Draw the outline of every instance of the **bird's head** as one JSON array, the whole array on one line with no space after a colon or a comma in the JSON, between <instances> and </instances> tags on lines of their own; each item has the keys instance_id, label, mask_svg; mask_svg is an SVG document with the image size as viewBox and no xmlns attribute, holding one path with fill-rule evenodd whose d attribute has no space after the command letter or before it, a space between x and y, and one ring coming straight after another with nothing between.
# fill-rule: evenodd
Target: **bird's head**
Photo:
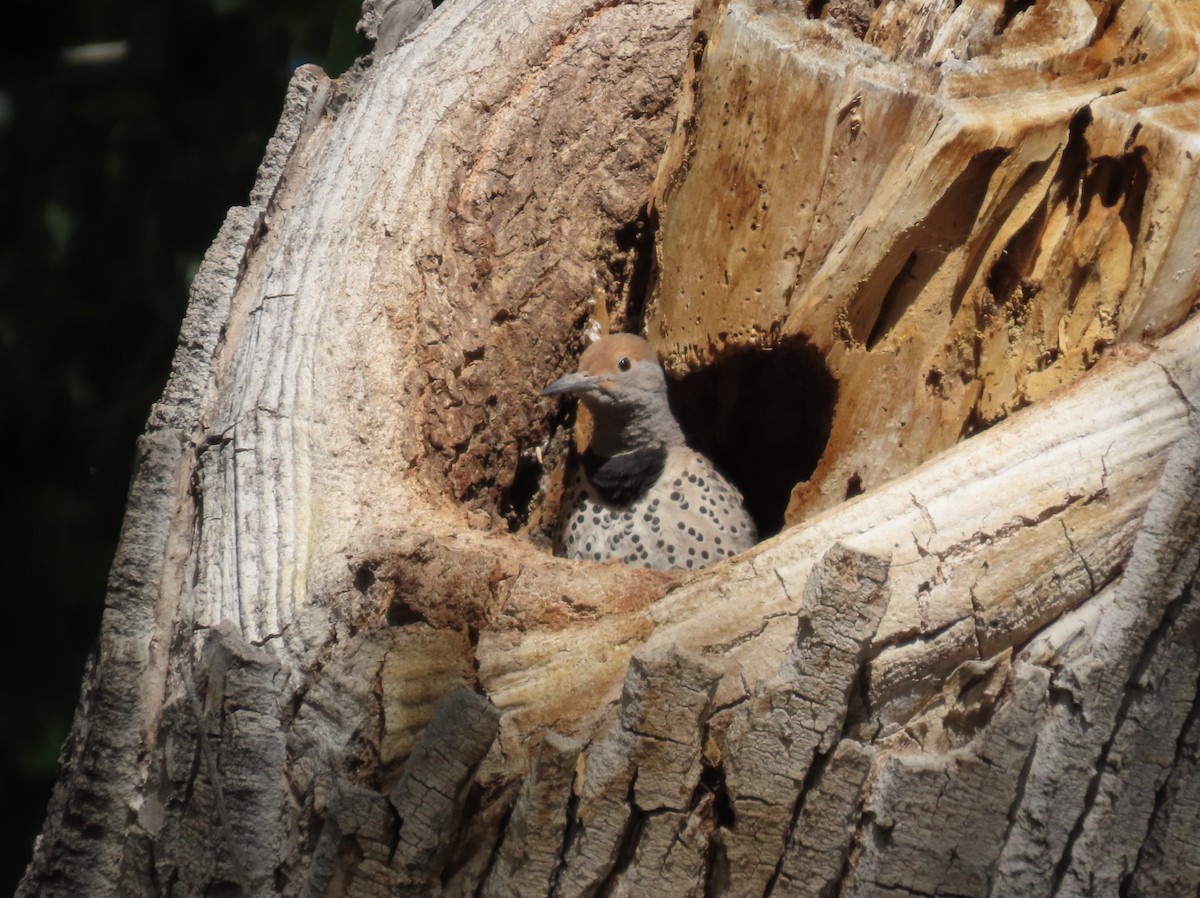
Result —
<instances>
[{"instance_id":1,"label":"bird's head","mask_svg":"<svg viewBox=\"0 0 1200 898\"><path fill-rule=\"evenodd\" d=\"M614 334L602 338L587 348L580 357L577 371L555 380L543 389L541 396L573 394L582 400L595 418L597 450L608 454L649 445L674 445L683 443L683 436L668 406L666 378L656 354L647 341L633 334Z\"/></svg>"},{"instance_id":2,"label":"bird's head","mask_svg":"<svg viewBox=\"0 0 1200 898\"><path fill-rule=\"evenodd\" d=\"M592 409L644 403L655 396L667 394L664 374L654 351L644 339L632 334L615 334L600 339L587 348L580 358L577 371L559 378L545 387L541 395L575 394Z\"/></svg>"}]
</instances>

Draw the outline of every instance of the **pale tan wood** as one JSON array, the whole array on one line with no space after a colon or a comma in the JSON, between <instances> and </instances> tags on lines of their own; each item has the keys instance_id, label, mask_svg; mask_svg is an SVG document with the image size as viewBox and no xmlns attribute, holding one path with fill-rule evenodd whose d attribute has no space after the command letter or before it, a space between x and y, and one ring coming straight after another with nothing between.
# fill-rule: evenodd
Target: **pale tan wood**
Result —
<instances>
[{"instance_id":1,"label":"pale tan wood","mask_svg":"<svg viewBox=\"0 0 1200 898\"><path fill-rule=\"evenodd\" d=\"M1200 847L1195 843L1200 452L1195 167L1196 3L777 3L581 2L450 0L416 30L338 83L311 68L298 71L248 207L232 210L197 278L171 380L146 429L99 644L23 895L981 895L1188 894L1200 883ZM553 512L567 419L536 392L571 363L587 315L621 326L641 319L676 369L802 333L839 382L830 440L814 477L793 493L790 527L744 555L691 577L551 558L540 517ZM363 18L369 35L387 20L375 6ZM867 492L844 502L851 470Z\"/></svg>"},{"instance_id":2,"label":"pale tan wood","mask_svg":"<svg viewBox=\"0 0 1200 898\"><path fill-rule=\"evenodd\" d=\"M702 69L685 81L700 98L683 104L688 115L660 174L659 278L647 312L648 335L678 368L727 353L730 348L802 335L822 350L840 392L827 451L812 479L797 488L789 514L791 522L843 500L851 481L868 490L1079 377L1107 346L1163 335L1187 316L1200 289L1194 250L1200 221L1197 58L1199 9L1194 3L1101 3L1053 0L1027 6L996 2L882 3L865 42L847 31L797 15L793 6L746 0L722 5L699 26L707 48Z\"/></svg>"}]
</instances>

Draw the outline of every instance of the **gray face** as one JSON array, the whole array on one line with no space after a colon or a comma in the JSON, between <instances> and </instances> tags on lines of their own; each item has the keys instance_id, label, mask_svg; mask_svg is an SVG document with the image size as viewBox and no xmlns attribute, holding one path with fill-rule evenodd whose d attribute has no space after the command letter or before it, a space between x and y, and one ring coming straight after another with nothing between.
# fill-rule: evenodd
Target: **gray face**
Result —
<instances>
[{"instance_id":1,"label":"gray face","mask_svg":"<svg viewBox=\"0 0 1200 898\"><path fill-rule=\"evenodd\" d=\"M664 374L657 362L643 361L629 361L627 369L593 375L589 372L582 371L558 380L544 390L543 395L561 392L575 393L591 410L598 412L611 412L623 407L634 408L641 406L652 406L666 398L666 383Z\"/></svg>"},{"instance_id":2,"label":"gray face","mask_svg":"<svg viewBox=\"0 0 1200 898\"><path fill-rule=\"evenodd\" d=\"M584 402L595 419L593 444L598 451L609 454L649 445L677 445L683 442L682 435L669 409L665 376L654 352L645 341L636 336L621 334L604 338L587 349L581 357L578 371L558 379L544 389L541 395L575 394Z\"/></svg>"}]
</instances>

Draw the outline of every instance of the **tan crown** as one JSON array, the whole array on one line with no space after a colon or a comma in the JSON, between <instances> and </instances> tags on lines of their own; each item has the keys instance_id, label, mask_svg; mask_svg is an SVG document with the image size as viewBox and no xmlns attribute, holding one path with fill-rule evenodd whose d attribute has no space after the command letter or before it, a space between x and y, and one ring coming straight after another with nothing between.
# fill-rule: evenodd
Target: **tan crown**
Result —
<instances>
[{"instance_id":1,"label":"tan crown","mask_svg":"<svg viewBox=\"0 0 1200 898\"><path fill-rule=\"evenodd\" d=\"M619 365L621 360L627 358L631 362L648 361L658 364L658 359L656 353L647 341L637 335L621 333L605 336L587 348L582 354L579 361L578 370L594 376L622 371Z\"/></svg>"}]
</instances>

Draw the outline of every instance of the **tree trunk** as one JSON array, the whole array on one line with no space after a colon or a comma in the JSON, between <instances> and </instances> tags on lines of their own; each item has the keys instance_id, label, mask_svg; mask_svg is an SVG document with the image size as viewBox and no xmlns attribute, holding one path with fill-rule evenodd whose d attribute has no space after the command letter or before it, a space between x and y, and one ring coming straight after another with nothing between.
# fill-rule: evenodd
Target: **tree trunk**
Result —
<instances>
[{"instance_id":1,"label":"tree trunk","mask_svg":"<svg viewBox=\"0 0 1200 898\"><path fill-rule=\"evenodd\" d=\"M247 207L232 209L196 279L171 378L143 438L101 632L50 809L19 895L966 896L1185 895L1200 889L1200 599L1199 319L1200 139L1200 5L1162 0L727 2L450 1L407 37L408 12L368 7L363 22L378 51L339 82L300 68ZM738 558L690 576L554 559L548 549L569 420L537 391L571 363L587 318L647 334L677 378L673 398L692 439L732 472L769 540Z\"/></svg>"}]
</instances>

